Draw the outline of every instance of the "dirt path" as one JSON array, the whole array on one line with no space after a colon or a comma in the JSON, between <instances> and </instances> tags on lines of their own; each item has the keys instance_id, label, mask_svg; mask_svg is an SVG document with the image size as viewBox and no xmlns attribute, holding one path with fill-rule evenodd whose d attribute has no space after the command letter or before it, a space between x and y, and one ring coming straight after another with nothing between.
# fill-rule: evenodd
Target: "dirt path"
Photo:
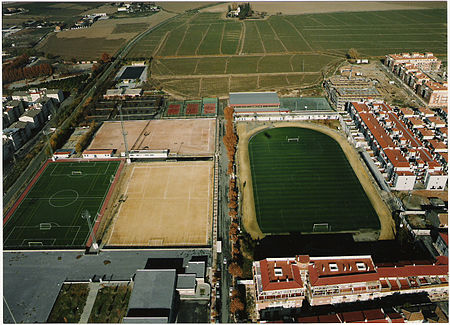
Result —
<instances>
[{"instance_id":1,"label":"dirt path","mask_svg":"<svg viewBox=\"0 0 450 325\"><path fill-rule=\"evenodd\" d=\"M166 32L165 34L159 43L157 47L153 52L152 55L154 56L158 55L157 54L165 43L167 39L170 32Z\"/></svg>"},{"instance_id":2,"label":"dirt path","mask_svg":"<svg viewBox=\"0 0 450 325\"><path fill-rule=\"evenodd\" d=\"M285 51L285 52L289 52L289 51L283 42L280 38L278 34L276 32L272 25L271 26L270 21L267 21L268 24L272 30L274 34L275 38L276 39L280 42L283 47Z\"/></svg>"},{"instance_id":3,"label":"dirt path","mask_svg":"<svg viewBox=\"0 0 450 325\"><path fill-rule=\"evenodd\" d=\"M244 22L241 22L242 25L241 32L239 40L239 42L238 47L240 44L240 46L239 50L238 55L242 55L242 53L244 46L245 38L246 26Z\"/></svg>"},{"instance_id":4,"label":"dirt path","mask_svg":"<svg viewBox=\"0 0 450 325\"><path fill-rule=\"evenodd\" d=\"M260 31L256 23L255 26L255 27L259 37L262 47L264 51L264 53L267 53L267 51L264 44Z\"/></svg>"},{"instance_id":5,"label":"dirt path","mask_svg":"<svg viewBox=\"0 0 450 325\"><path fill-rule=\"evenodd\" d=\"M222 30L220 42L219 49L220 54L223 55L222 48L223 41L225 32L225 28L226 24L223 24L223 28Z\"/></svg>"},{"instance_id":6,"label":"dirt path","mask_svg":"<svg viewBox=\"0 0 450 325\"><path fill-rule=\"evenodd\" d=\"M201 45L206 37L211 25L208 25L207 29L206 30L203 34L202 38L197 47L195 51L195 55L199 54L198 53L198 51Z\"/></svg>"},{"instance_id":7,"label":"dirt path","mask_svg":"<svg viewBox=\"0 0 450 325\"><path fill-rule=\"evenodd\" d=\"M253 239L265 237L258 225L255 208L248 150L248 142L251 136L260 131L266 128L275 127L299 127L311 129L325 134L336 140L340 145L378 215L381 226L379 240L390 240L395 238L395 225L390 211L379 195L366 170L356 151L339 132L318 124L306 122L267 122L262 125L243 123L237 123L237 129L239 137L238 152L238 161L239 183L243 193L242 212L243 210L242 219L246 231L249 232ZM245 188L243 185L245 181Z\"/></svg>"},{"instance_id":8,"label":"dirt path","mask_svg":"<svg viewBox=\"0 0 450 325\"><path fill-rule=\"evenodd\" d=\"M153 75L152 77L153 79L164 80L180 79L203 78L211 78L230 77L228 76L237 77L248 77L255 76L253 77L262 76L268 76L291 75L320 75L320 70L315 72L285 72L261 73L263 72L257 73L235 74L206 74L178 75Z\"/></svg>"}]
</instances>

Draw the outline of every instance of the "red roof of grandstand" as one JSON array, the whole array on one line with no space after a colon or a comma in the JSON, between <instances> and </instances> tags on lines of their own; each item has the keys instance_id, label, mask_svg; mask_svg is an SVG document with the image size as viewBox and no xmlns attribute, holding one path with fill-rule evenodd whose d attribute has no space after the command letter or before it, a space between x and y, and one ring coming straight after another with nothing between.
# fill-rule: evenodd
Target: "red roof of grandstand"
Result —
<instances>
[{"instance_id":1,"label":"red roof of grandstand","mask_svg":"<svg viewBox=\"0 0 450 325\"><path fill-rule=\"evenodd\" d=\"M370 256L362 256L360 257L336 258L311 258L312 263L308 267L311 285L314 286L328 285L344 283L353 283L370 281L374 281L378 280L378 276L376 273L372 260Z\"/></svg>"},{"instance_id":2,"label":"red roof of grandstand","mask_svg":"<svg viewBox=\"0 0 450 325\"><path fill-rule=\"evenodd\" d=\"M298 267L294 260L269 260L265 259L265 260L260 261L260 265L262 285L264 291L277 290L288 289L303 288L303 284Z\"/></svg>"}]
</instances>

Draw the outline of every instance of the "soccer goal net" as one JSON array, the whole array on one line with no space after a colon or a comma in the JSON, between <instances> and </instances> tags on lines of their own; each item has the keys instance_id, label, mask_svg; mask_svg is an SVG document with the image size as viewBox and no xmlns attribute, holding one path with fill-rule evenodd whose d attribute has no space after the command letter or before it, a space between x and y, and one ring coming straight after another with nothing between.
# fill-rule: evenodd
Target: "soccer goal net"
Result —
<instances>
[{"instance_id":1,"label":"soccer goal net","mask_svg":"<svg viewBox=\"0 0 450 325\"><path fill-rule=\"evenodd\" d=\"M287 141L290 142L299 142L299 137L295 137L291 138L287 138Z\"/></svg>"},{"instance_id":2,"label":"soccer goal net","mask_svg":"<svg viewBox=\"0 0 450 325\"><path fill-rule=\"evenodd\" d=\"M82 171L72 171L72 175L82 175Z\"/></svg>"},{"instance_id":3,"label":"soccer goal net","mask_svg":"<svg viewBox=\"0 0 450 325\"><path fill-rule=\"evenodd\" d=\"M329 230L329 224L327 223L318 223L313 225L313 232L328 232Z\"/></svg>"},{"instance_id":4,"label":"soccer goal net","mask_svg":"<svg viewBox=\"0 0 450 325\"><path fill-rule=\"evenodd\" d=\"M49 223L40 223L40 230L50 230L51 228L51 224Z\"/></svg>"},{"instance_id":5,"label":"soccer goal net","mask_svg":"<svg viewBox=\"0 0 450 325\"><path fill-rule=\"evenodd\" d=\"M39 241L29 241L28 244L28 246L32 247L33 246L43 246L43 243Z\"/></svg>"}]
</instances>

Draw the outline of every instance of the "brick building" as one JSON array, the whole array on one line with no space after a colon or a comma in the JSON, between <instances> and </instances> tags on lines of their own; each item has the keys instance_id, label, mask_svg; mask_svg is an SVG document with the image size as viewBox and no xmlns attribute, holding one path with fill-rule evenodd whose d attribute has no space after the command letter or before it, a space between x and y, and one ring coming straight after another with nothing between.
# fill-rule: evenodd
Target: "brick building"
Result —
<instances>
[{"instance_id":1,"label":"brick building","mask_svg":"<svg viewBox=\"0 0 450 325\"><path fill-rule=\"evenodd\" d=\"M256 292L256 306L258 311L268 307L281 307L288 308L301 306L305 298L313 306L358 301L364 301L399 293L409 293L426 292L432 300L448 299L448 258L440 255L433 264L416 262L416 264L406 263L400 263L396 265L375 265L370 255L362 256L312 257L305 255L301 255L294 258L269 258L253 263L253 275Z\"/></svg>"}]
</instances>

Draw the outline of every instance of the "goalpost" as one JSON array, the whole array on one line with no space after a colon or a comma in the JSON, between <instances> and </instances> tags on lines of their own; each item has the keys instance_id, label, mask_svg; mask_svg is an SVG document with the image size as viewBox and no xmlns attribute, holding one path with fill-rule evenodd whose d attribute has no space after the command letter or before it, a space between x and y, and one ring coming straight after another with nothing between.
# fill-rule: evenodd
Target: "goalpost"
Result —
<instances>
[{"instance_id":1,"label":"goalpost","mask_svg":"<svg viewBox=\"0 0 450 325\"><path fill-rule=\"evenodd\" d=\"M43 243L38 241L29 241L28 244L29 247L36 246L43 246Z\"/></svg>"},{"instance_id":2,"label":"goalpost","mask_svg":"<svg viewBox=\"0 0 450 325\"><path fill-rule=\"evenodd\" d=\"M51 228L51 223L40 223L40 230L50 230Z\"/></svg>"},{"instance_id":3,"label":"goalpost","mask_svg":"<svg viewBox=\"0 0 450 325\"><path fill-rule=\"evenodd\" d=\"M287 141L290 142L299 142L299 137L291 138L286 137Z\"/></svg>"},{"instance_id":4,"label":"goalpost","mask_svg":"<svg viewBox=\"0 0 450 325\"><path fill-rule=\"evenodd\" d=\"M313 232L328 232L330 229L329 224L327 223L315 223L313 226Z\"/></svg>"},{"instance_id":5,"label":"goalpost","mask_svg":"<svg viewBox=\"0 0 450 325\"><path fill-rule=\"evenodd\" d=\"M72 171L72 175L82 175L82 171Z\"/></svg>"}]
</instances>

